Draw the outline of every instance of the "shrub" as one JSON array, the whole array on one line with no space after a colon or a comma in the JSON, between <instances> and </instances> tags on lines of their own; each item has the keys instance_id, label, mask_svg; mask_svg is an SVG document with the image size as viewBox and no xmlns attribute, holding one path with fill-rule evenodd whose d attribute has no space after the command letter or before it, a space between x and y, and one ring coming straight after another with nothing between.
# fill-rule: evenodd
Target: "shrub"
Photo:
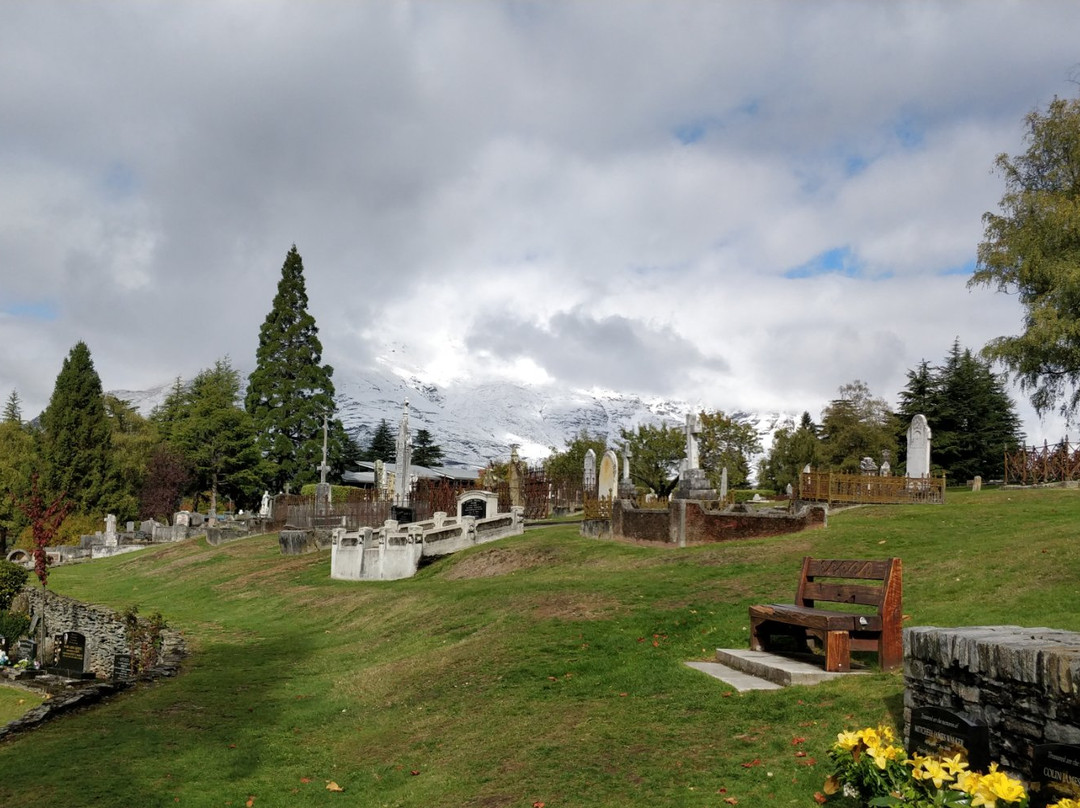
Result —
<instances>
[{"instance_id":1,"label":"shrub","mask_svg":"<svg viewBox=\"0 0 1080 808\"><path fill-rule=\"evenodd\" d=\"M14 598L23 588L29 576L28 570L17 564L4 560L0 560L0 613L9 609Z\"/></svg>"},{"instance_id":2,"label":"shrub","mask_svg":"<svg viewBox=\"0 0 1080 808\"><path fill-rule=\"evenodd\" d=\"M5 611L0 611L0 636L7 638L9 650L18 639L26 634L29 629L30 623L30 618L26 615L19 614Z\"/></svg>"}]
</instances>

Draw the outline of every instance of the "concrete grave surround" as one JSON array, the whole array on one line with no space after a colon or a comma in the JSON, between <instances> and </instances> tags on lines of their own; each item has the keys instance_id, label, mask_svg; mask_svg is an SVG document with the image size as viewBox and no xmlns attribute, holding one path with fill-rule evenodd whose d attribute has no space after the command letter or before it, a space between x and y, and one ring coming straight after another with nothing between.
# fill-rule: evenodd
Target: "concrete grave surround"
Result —
<instances>
[{"instance_id":1,"label":"concrete grave surround","mask_svg":"<svg viewBox=\"0 0 1080 808\"><path fill-rule=\"evenodd\" d=\"M907 478L929 478L930 472L931 431L924 415L918 413L912 419L907 432Z\"/></svg>"},{"instance_id":2,"label":"concrete grave surround","mask_svg":"<svg viewBox=\"0 0 1080 808\"><path fill-rule=\"evenodd\" d=\"M598 497L615 499L618 493L619 471L618 457L614 451L609 449L604 454L600 464L598 479Z\"/></svg>"}]
</instances>

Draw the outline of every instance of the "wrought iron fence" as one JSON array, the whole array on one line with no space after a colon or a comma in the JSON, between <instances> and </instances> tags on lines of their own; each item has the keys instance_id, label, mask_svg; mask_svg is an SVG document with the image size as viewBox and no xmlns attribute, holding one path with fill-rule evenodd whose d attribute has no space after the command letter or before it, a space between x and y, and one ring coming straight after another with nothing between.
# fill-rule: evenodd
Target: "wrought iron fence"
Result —
<instances>
[{"instance_id":1,"label":"wrought iron fence","mask_svg":"<svg viewBox=\"0 0 1080 808\"><path fill-rule=\"evenodd\" d=\"M1067 439L1052 446L1045 442L1043 447L1022 447L1014 452L1004 454L1004 484L1021 485L1035 485L1080 480L1080 446L1071 446Z\"/></svg>"},{"instance_id":2,"label":"wrought iron fence","mask_svg":"<svg viewBox=\"0 0 1080 808\"><path fill-rule=\"evenodd\" d=\"M584 519L605 519L610 520L612 516L612 497L600 497L598 498L586 498L583 503L583 513Z\"/></svg>"},{"instance_id":3,"label":"wrought iron fence","mask_svg":"<svg viewBox=\"0 0 1080 808\"><path fill-rule=\"evenodd\" d=\"M802 473L800 479L800 500L845 504L940 504L944 503L945 477L917 478L874 476L811 471Z\"/></svg>"}]
</instances>

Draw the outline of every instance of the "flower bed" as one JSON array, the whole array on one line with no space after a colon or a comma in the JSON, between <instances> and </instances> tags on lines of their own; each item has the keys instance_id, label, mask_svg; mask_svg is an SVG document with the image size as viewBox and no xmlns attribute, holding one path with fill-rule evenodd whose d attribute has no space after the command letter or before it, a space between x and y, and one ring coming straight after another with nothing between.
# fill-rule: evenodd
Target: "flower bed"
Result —
<instances>
[{"instance_id":1,"label":"flower bed","mask_svg":"<svg viewBox=\"0 0 1080 808\"><path fill-rule=\"evenodd\" d=\"M839 734L829 754L835 767L814 799L821 804L835 800L838 804L863 808L882 806L906 806L910 808L979 808L1028 808L1028 796L1021 782L999 770L993 763L985 773L971 771L962 755L943 757L916 755L910 756L897 744L891 728L884 726ZM1080 802L1072 799L1062 799L1047 808L1080 808Z\"/></svg>"}]
</instances>

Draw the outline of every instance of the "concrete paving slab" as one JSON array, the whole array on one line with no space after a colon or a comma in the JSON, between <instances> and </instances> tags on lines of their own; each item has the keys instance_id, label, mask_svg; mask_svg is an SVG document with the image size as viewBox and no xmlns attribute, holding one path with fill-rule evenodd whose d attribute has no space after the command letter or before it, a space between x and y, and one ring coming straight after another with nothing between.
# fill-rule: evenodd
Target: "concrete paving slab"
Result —
<instances>
[{"instance_id":1,"label":"concrete paving slab","mask_svg":"<svg viewBox=\"0 0 1080 808\"><path fill-rule=\"evenodd\" d=\"M684 664L690 667L703 672L730 685L740 692L755 690L774 690L781 689L781 685L758 677L743 673L725 665L715 662L689 661Z\"/></svg>"},{"instance_id":2,"label":"concrete paving slab","mask_svg":"<svg viewBox=\"0 0 1080 808\"><path fill-rule=\"evenodd\" d=\"M855 670L848 672L829 672L824 670L822 663L807 661L801 659L765 652L746 649L717 649L717 661L740 672L759 677L783 686L792 685L811 685L845 676L865 674L866 670Z\"/></svg>"}]
</instances>

